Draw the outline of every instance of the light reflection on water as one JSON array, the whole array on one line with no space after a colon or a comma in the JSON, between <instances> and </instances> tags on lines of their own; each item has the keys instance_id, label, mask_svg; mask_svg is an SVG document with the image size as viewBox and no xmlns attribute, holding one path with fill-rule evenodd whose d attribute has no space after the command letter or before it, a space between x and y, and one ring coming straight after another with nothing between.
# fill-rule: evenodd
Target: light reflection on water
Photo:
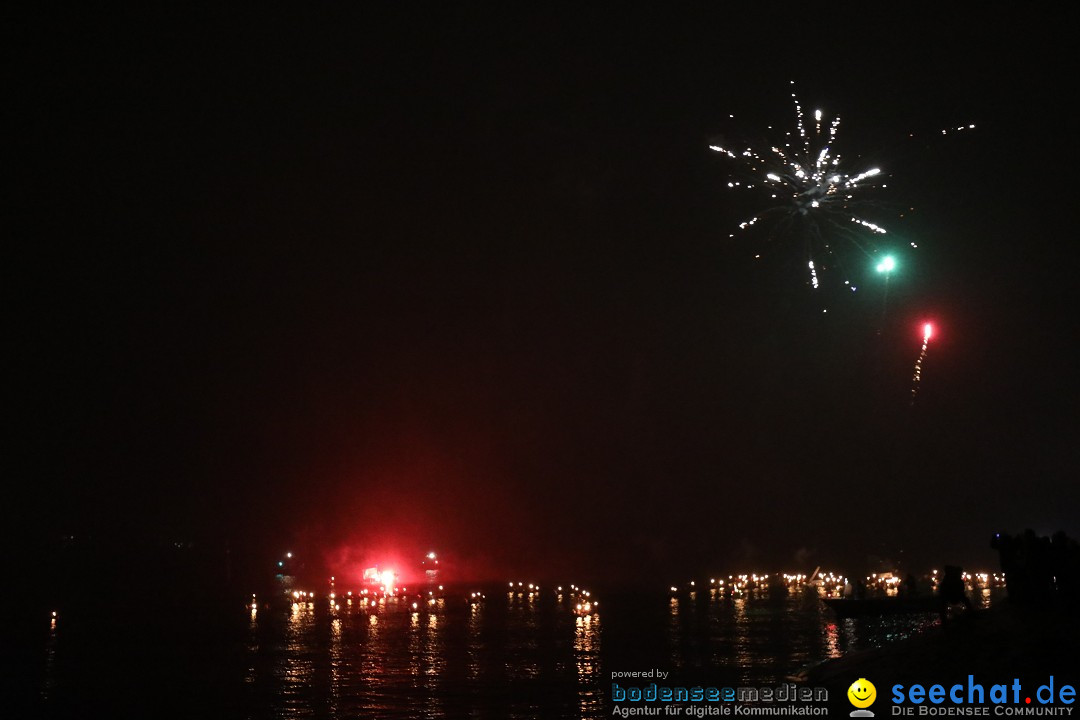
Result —
<instances>
[{"instance_id":1,"label":"light reflection on water","mask_svg":"<svg viewBox=\"0 0 1080 720\"><path fill-rule=\"evenodd\" d=\"M330 693L331 717L337 717L337 709L342 697L343 687L342 679L343 667L346 663L342 647L342 621L340 617L334 617L330 625L331 642L330 647L330 670L331 674Z\"/></svg>"},{"instance_id":2,"label":"light reflection on water","mask_svg":"<svg viewBox=\"0 0 1080 720\"><path fill-rule=\"evenodd\" d=\"M508 596L510 610L506 630L509 643L519 651L509 657L507 663L508 675L513 680L535 680L539 674L538 657L539 638L538 636L537 599L534 593L510 592Z\"/></svg>"},{"instance_id":3,"label":"light reflection on water","mask_svg":"<svg viewBox=\"0 0 1080 720\"><path fill-rule=\"evenodd\" d=\"M495 592L477 603L455 596L420 601L416 607L403 599L333 605L323 600L273 607L265 604L236 614L237 636L209 658L237 655L238 663L224 693L243 718L450 717L605 717L612 671L639 671L653 667L672 672L671 681L688 682L698 677L714 684L762 684L782 681L804 667L848 652L890 642L939 623L936 614L838 620L811 590L771 596L753 591L735 597L707 590L670 595L648 594L604 597L604 614L575 615L572 602L562 595ZM77 701L71 677L64 674L64 629L53 623L48 636L40 693L44 703L69 691L66 702ZM975 607L988 608L998 595L990 591L973 593ZM222 660L221 675L232 672Z\"/></svg>"},{"instance_id":4,"label":"light reflection on water","mask_svg":"<svg viewBox=\"0 0 1080 720\"><path fill-rule=\"evenodd\" d=\"M472 603L469 607L466 636L466 676L470 684L476 684L480 679L483 642L482 638L483 626L482 620L483 616L482 607L479 603Z\"/></svg>"},{"instance_id":5,"label":"light reflection on water","mask_svg":"<svg viewBox=\"0 0 1080 720\"><path fill-rule=\"evenodd\" d=\"M936 613L930 613L838 619L811 588L790 593L753 590L732 596L713 590L706 594L697 592L673 593L667 600L665 668L674 672L705 673L715 680L745 684L778 683L807 666L851 652L894 642L939 625L941 620ZM983 590L974 594L973 604L980 609L989 608L1000 591Z\"/></svg>"},{"instance_id":6,"label":"light reflection on water","mask_svg":"<svg viewBox=\"0 0 1080 720\"><path fill-rule=\"evenodd\" d=\"M668 658L672 669L676 671L682 668L681 638L685 636L680 619L680 601L678 597L674 596L669 600L669 611L668 634L670 649L670 654Z\"/></svg>"},{"instance_id":7,"label":"light reflection on water","mask_svg":"<svg viewBox=\"0 0 1080 720\"><path fill-rule=\"evenodd\" d=\"M594 717L602 714L601 675L600 667L601 633L601 620L599 614L575 617L575 636L573 648L576 664L578 683L579 707L582 717Z\"/></svg>"},{"instance_id":8,"label":"light reflection on water","mask_svg":"<svg viewBox=\"0 0 1080 720\"><path fill-rule=\"evenodd\" d=\"M756 659L751 650L750 639L750 620L747 610L747 598L739 597L732 601L734 621L735 639L732 645L732 652L730 656L721 657L720 661L721 667L733 663L738 668L742 669L744 663L751 663ZM745 680L745 675L740 674L740 681Z\"/></svg>"},{"instance_id":9,"label":"light reflection on water","mask_svg":"<svg viewBox=\"0 0 1080 720\"><path fill-rule=\"evenodd\" d=\"M54 614L50 619L49 632L46 647L46 655L43 679L41 689L41 699L47 702L56 685L56 660L57 638L57 619Z\"/></svg>"},{"instance_id":10,"label":"light reflection on water","mask_svg":"<svg viewBox=\"0 0 1080 720\"><path fill-rule=\"evenodd\" d=\"M346 717L364 710L388 716L437 718L485 713L496 707L505 717L603 717L611 669L636 669L604 655L602 615L574 616L560 597L553 601L540 594L512 591L480 603L421 602L418 608L394 599L366 608L344 607L331 615L325 659L331 677L325 703L317 699L318 613L313 604L295 606L290 613L283 656L284 673L273 682L280 698L271 704L275 718L315 716ZM656 666L675 673L712 672L718 681L745 683L779 682L807 665L848 652L900 639L939 623L934 614L837 620L812 591L777 595L753 592L732 598L712 591L668 597L666 648L656 648ZM988 608L990 595L985 592L975 603Z\"/></svg>"},{"instance_id":11,"label":"light reflection on water","mask_svg":"<svg viewBox=\"0 0 1080 720\"><path fill-rule=\"evenodd\" d=\"M276 685L282 689L278 697L278 704L283 717L313 717L314 709L307 700L309 689L314 685L315 663L318 656L315 645L316 639L314 603L294 603L289 612L289 620L286 630L284 651L276 664L274 675Z\"/></svg>"}]
</instances>

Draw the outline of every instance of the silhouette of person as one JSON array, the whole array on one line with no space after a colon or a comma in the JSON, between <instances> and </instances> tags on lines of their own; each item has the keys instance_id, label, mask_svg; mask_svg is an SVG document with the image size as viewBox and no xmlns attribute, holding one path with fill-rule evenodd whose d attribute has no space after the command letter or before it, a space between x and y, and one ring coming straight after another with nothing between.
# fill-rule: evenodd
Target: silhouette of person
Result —
<instances>
[{"instance_id":1,"label":"silhouette of person","mask_svg":"<svg viewBox=\"0 0 1080 720\"><path fill-rule=\"evenodd\" d=\"M963 604L966 610L970 611L974 609L972 604L966 593L963 578L962 567L946 565L939 588L939 596L941 600L943 613L952 604Z\"/></svg>"}]
</instances>

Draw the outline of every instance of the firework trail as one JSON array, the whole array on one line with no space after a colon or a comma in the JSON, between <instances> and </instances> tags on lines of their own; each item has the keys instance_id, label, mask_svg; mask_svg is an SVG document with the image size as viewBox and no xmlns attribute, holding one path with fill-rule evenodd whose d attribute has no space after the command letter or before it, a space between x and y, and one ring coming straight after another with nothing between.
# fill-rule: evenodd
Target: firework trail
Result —
<instances>
[{"instance_id":1,"label":"firework trail","mask_svg":"<svg viewBox=\"0 0 1080 720\"><path fill-rule=\"evenodd\" d=\"M923 341L920 353L915 364L912 380L911 396L910 400L911 404L914 404L920 385L922 372L922 365L927 354L928 345L932 335L933 328L931 323L925 323L923 327Z\"/></svg>"}]
</instances>

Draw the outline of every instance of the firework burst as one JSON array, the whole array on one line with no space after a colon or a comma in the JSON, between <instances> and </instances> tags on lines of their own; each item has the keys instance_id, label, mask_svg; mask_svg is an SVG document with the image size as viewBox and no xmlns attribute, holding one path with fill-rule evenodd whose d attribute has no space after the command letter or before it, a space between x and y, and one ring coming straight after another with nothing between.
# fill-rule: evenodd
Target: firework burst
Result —
<instances>
[{"instance_id":1,"label":"firework burst","mask_svg":"<svg viewBox=\"0 0 1080 720\"><path fill-rule=\"evenodd\" d=\"M878 183L883 177L880 167L866 167L853 170L843 163L836 146L840 117L825 121L821 109L813 112L813 123L809 124L793 87L791 95L796 112L796 134L788 133L784 142L771 145L766 149L724 147L711 144L709 148L736 163L738 174L727 182L730 189L754 191L765 202L765 209L741 222L738 227L743 232L757 226L767 226L772 236L789 236L802 240L805 255L803 261L809 272L808 281L815 290L820 286L820 276L832 265L843 267L836 249L845 244L852 245L868 257L873 257L877 250L874 238L887 233L884 227L860 216L860 211L871 204L868 195L874 189L887 186ZM844 281L853 292L857 289L846 277Z\"/></svg>"}]
</instances>

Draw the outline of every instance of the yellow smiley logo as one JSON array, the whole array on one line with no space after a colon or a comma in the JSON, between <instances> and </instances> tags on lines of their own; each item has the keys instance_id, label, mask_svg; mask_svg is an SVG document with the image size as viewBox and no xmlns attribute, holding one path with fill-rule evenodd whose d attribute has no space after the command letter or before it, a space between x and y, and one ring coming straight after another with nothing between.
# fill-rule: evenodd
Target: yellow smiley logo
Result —
<instances>
[{"instance_id":1,"label":"yellow smiley logo","mask_svg":"<svg viewBox=\"0 0 1080 720\"><path fill-rule=\"evenodd\" d=\"M864 678L860 678L853 683L848 689L847 694L849 700L854 707L862 709L868 707L873 704L876 698L876 689L874 685Z\"/></svg>"}]
</instances>

